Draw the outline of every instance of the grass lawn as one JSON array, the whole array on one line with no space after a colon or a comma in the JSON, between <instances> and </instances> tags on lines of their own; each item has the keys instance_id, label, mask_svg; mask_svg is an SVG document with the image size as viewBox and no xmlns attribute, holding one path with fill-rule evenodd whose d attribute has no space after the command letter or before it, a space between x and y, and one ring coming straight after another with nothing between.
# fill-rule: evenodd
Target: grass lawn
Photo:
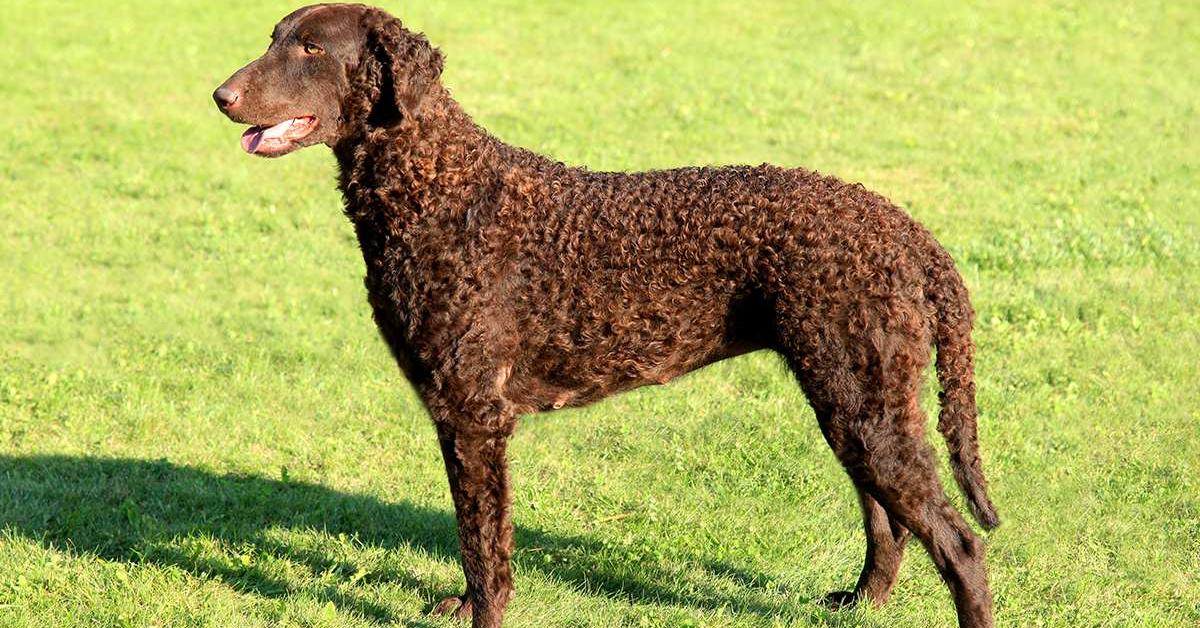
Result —
<instances>
[{"instance_id":1,"label":"grass lawn","mask_svg":"<svg viewBox=\"0 0 1200 628\"><path fill-rule=\"evenodd\" d=\"M1200 623L1200 6L1194 2L883 2L832 3L667 1L504 2L389 2L389 8L447 52L446 82L477 120L505 140L597 169L641 169L700 163L778 163L838 174L889 195L929 226L958 259L978 309L978 386L985 467L1004 525L986 539L998 621L1003 626L1195 626ZM372 326L361 282L362 261L334 185L335 163L325 147L276 160L249 159L208 95L227 75L260 53L289 3L15 1L3 8L0 57L0 626L452 626L424 614L433 602L462 588L450 502L432 427ZM804 398L776 357L758 353L722 363L663 387L635 391L588 408L526 418L512 443L518 546L509 626L948 626L954 617L949 596L924 552L914 545L888 606L831 614L815 603L825 592L854 584L865 544L852 487L826 447Z\"/></svg>"}]
</instances>

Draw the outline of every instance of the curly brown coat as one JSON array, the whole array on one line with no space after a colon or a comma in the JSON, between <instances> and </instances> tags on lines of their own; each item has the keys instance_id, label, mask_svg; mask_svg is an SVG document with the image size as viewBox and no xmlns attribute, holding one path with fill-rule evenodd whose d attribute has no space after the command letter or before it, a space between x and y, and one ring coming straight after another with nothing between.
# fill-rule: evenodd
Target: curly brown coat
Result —
<instances>
[{"instance_id":1,"label":"curly brown coat","mask_svg":"<svg viewBox=\"0 0 1200 628\"><path fill-rule=\"evenodd\" d=\"M467 592L441 602L436 611L472 615L476 627L498 627L512 590L510 490L505 449L521 414L585 404L623 390L657 384L732 355L765 348L783 354L815 410L822 432L858 489L868 541L865 564L855 590L830 594L829 603L884 602L893 586L909 531L925 545L954 596L961 627L993 625L981 541L945 497L928 444L917 394L934 345L943 393L939 428L948 443L954 474L977 520L988 529L999 523L986 492L977 445L971 310L967 291L948 254L921 225L881 196L831 177L768 165L680 169L629 174L590 172L505 144L474 123L439 82L444 57L426 39L381 10L355 5L321 5L300 9L279 22L268 53L230 78L213 96L232 119L256 125L242 139L247 151L274 157L320 141L332 147L340 168L340 186L363 253L368 297L382 336L424 400L436 425L457 515Z\"/></svg>"}]
</instances>

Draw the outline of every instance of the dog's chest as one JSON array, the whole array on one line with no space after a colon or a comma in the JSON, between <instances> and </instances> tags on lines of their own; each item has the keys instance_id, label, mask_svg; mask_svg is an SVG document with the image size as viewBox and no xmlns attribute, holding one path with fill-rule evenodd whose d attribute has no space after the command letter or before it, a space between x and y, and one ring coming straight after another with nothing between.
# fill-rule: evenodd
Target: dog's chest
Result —
<instances>
[{"instance_id":1,"label":"dog's chest","mask_svg":"<svg viewBox=\"0 0 1200 628\"><path fill-rule=\"evenodd\" d=\"M480 314L481 295L493 288L502 265L481 246L442 221L427 219L405 223L380 219L359 219L354 222L365 266L364 283L375 320L383 336L399 359L406 355L420 364L432 365L463 338Z\"/></svg>"}]
</instances>

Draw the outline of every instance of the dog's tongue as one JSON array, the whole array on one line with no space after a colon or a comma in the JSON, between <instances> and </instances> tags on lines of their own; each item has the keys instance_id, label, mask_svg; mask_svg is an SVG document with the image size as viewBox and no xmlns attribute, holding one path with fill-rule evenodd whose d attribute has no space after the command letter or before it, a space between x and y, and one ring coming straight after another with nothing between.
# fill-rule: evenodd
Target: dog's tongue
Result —
<instances>
[{"instance_id":1,"label":"dog's tongue","mask_svg":"<svg viewBox=\"0 0 1200 628\"><path fill-rule=\"evenodd\" d=\"M267 128L258 126L250 128L243 133L241 140L242 147L248 153L255 153L260 144L265 140L277 139L283 136L291 127L296 119L293 118Z\"/></svg>"},{"instance_id":2,"label":"dog's tongue","mask_svg":"<svg viewBox=\"0 0 1200 628\"><path fill-rule=\"evenodd\" d=\"M254 153L262 139L264 130L260 127L251 127L244 132L241 138L241 144L245 152L250 153Z\"/></svg>"}]
</instances>

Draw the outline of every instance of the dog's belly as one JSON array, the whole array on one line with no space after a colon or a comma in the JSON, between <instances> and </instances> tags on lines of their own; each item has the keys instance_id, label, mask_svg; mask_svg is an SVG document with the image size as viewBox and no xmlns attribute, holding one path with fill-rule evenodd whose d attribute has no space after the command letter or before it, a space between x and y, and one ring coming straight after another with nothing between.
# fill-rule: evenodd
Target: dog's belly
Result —
<instances>
[{"instance_id":1,"label":"dog's belly","mask_svg":"<svg viewBox=\"0 0 1200 628\"><path fill-rule=\"evenodd\" d=\"M642 361L638 366L626 361L624 369L616 369L605 372L595 369L581 376L579 368L574 374L552 373L514 373L506 383L504 396L522 412L543 411L586 405L611 395L648 385L662 385L679 376L722 359L759 348L755 347L719 347L696 356L677 356L667 361L652 364ZM565 362L568 371L578 362L582 364L586 358Z\"/></svg>"},{"instance_id":2,"label":"dog's belly","mask_svg":"<svg viewBox=\"0 0 1200 628\"><path fill-rule=\"evenodd\" d=\"M766 347L768 343L757 318L725 301L714 306L685 308L656 316L637 315L628 319L578 326L569 332L549 333L549 341L512 365L503 387L503 395L524 412L549 410L584 405L614 394L643 386L665 384L675 378L717 361Z\"/></svg>"}]
</instances>

